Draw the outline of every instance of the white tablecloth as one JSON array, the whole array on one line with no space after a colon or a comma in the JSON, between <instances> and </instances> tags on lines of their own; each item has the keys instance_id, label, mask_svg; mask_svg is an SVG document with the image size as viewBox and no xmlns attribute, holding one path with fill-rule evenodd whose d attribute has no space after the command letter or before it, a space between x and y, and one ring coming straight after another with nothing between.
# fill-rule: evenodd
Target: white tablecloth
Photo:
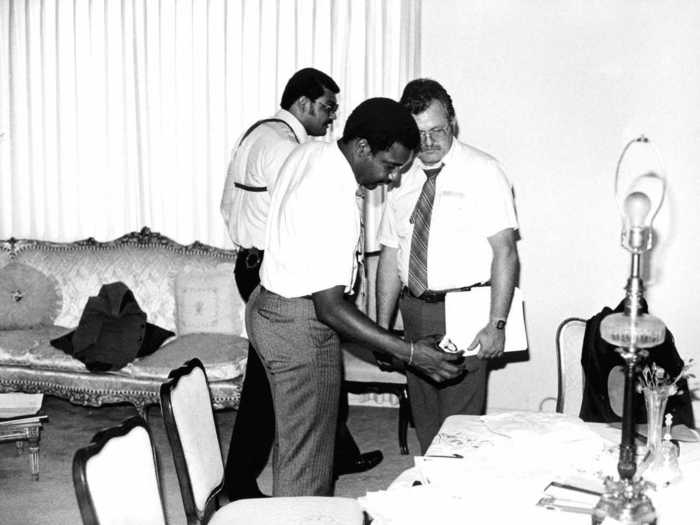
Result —
<instances>
[{"instance_id":1,"label":"white tablecloth","mask_svg":"<svg viewBox=\"0 0 700 525\"><path fill-rule=\"evenodd\" d=\"M387 490L369 493L359 501L373 518L375 525L445 524L472 521L497 524L524 523L571 525L590 523L590 515L551 510L536 505L550 481L572 482L592 488L602 487L602 478L606 475L616 476L620 430L604 424L585 423L574 417L553 413L509 412L490 416L453 416L447 419L424 457L416 457L416 466L400 475ZM683 477L680 482L658 491L649 493L656 509L660 525L688 524L689 515L695 514L695 501L700 480L700 443L682 443L680 459ZM414 481L420 481L421 485L413 486Z\"/></svg>"}]
</instances>

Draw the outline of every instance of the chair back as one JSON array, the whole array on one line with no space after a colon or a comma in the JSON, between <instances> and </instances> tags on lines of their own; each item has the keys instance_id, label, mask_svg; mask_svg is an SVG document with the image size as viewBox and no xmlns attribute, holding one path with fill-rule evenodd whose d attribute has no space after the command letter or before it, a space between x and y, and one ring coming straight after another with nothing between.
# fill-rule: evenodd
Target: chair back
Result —
<instances>
[{"instance_id":1,"label":"chair back","mask_svg":"<svg viewBox=\"0 0 700 525\"><path fill-rule=\"evenodd\" d=\"M217 496L223 485L224 467L205 370L200 360L195 358L170 373L169 379L161 385L161 407L166 431L171 447L188 523L206 523L218 506Z\"/></svg>"},{"instance_id":2,"label":"chair back","mask_svg":"<svg viewBox=\"0 0 700 525\"><path fill-rule=\"evenodd\" d=\"M159 481L157 461L150 432L142 417L132 417L119 426L97 433L89 445L76 451L73 461L73 482L84 525L124 525L136 523L147 525L165 525L166 521Z\"/></svg>"},{"instance_id":3,"label":"chair back","mask_svg":"<svg viewBox=\"0 0 700 525\"><path fill-rule=\"evenodd\" d=\"M558 367L558 386L556 412L579 416L583 395L583 369L581 365L581 358L586 321L580 318L568 318L559 325L556 336Z\"/></svg>"}]
</instances>

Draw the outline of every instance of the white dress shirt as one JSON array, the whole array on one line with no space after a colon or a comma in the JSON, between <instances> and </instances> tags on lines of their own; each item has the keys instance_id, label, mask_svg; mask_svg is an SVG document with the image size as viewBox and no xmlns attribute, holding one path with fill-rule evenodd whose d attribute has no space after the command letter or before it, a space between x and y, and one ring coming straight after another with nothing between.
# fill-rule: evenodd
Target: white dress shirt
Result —
<instances>
[{"instance_id":1,"label":"white dress shirt","mask_svg":"<svg viewBox=\"0 0 700 525\"><path fill-rule=\"evenodd\" d=\"M436 291L466 286L489 279L493 253L487 238L507 228L518 229L511 185L495 158L479 150L454 139L450 150L441 161L444 165L436 180L436 193L431 218L427 260L428 289ZM389 191L377 238L381 244L398 249L398 263L399 277L405 286L408 281L408 270L413 228L410 219L426 179L422 163L417 158L411 167L402 177L401 185Z\"/></svg>"},{"instance_id":2,"label":"white dress shirt","mask_svg":"<svg viewBox=\"0 0 700 525\"><path fill-rule=\"evenodd\" d=\"M271 195L281 166L294 148L309 139L304 127L294 115L281 108L273 117L288 123L290 127L278 122L270 122L259 125L244 139L239 138L233 151L228 170L220 208L231 239L240 248L255 248L264 249L265 231ZM236 187L235 183L253 187L266 187L268 191L249 191Z\"/></svg>"},{"instance_id":3,"label":"white dress shirt","mask_svg":"<svg viewBox=\"0 0 700 525\"><path fill-rule=\"evenodd\" d=\"M346 293L351 291L358 266L357 250L360 237L360 213L357 203L356 193L358 186L351 167L336 143L308 142L294 150L282 167L272 197L266 235L266 251L261 270L261 282L264 287L277 294L289 298L304 296L340 285L344 286Z\"/></svg>"}]
</instances>

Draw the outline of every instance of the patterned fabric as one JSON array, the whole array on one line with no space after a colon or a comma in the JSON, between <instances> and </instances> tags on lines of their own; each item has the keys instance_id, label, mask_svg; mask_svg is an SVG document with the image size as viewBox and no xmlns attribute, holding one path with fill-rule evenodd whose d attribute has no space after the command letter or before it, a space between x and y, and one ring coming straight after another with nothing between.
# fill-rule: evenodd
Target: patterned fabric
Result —
<instances>
[{"instance_id":1,"label":"patterned fabric","mask_svg":"<svg viewBox=\"0 0 700 525\"><path fill-rule=\"evenodd\" d=\"M217 334L190 334L175 338L161 347L158 351L147 357L136 360L122 369L121 373L138 377L157 377L165 380L171 370L183 364L194 357L198 357L204 365L209 381L220 381L240 377L244 372L247 360L248 340L235 335Z\"/></svg>"},{"instance_id":2,"label":"patterned fabric","mask_svg":"<svg viewBox=\"0 0 700 525\"><path fill-rule=\"evenodd\" d=\"M61 295L56 281L40 271L21 263L12 262L0 269L0 329L19 329L42 325L51 325L61 308Z\"/></svg>"},{"instance_id":3,"label":"patterned fabric","mask_svg":"<svg viewBox=\"0 0 700 525\"><path fill-rule=\"evenodd\" d=\"M120 375L132 377L166 379L170 371L193 357L199 357L205 366L210 381L230 380L241 376L245 368L248 341L240 337L220 334L198 334L177 338L167 343L152 355L133 361L120 370L103 374L110 376ZM89 373L83 363L62 351L51 346L48 341L66 333L69 329L59 326L45 326L32 329L18 330L0 330L0 360L3 364L30 367L36 370L44 370Z\"/></svg>"},{"instance_id":4,"label":"patterned fabric","mask_svg":"<svg viewBox=\"0 0 700 525\"><path fill-rule=\"evenodd\" d=\"M103 284L118 281L124 282L132 291L141 308L146 312L148 321L170 330L175 330L175 307L174 280L178 272L211 269L222 263L235 261L236 252L216 249L203 245L182 246L164 237L149 232L143 240L136 236L133 240L123 238L107 243L54 243L30 241L18 241L15 247L15 261L24 263L56 279L63 295L63 307L54 322L58 325L72 327L77 325L88 298L97 294ZM244 306L242 300L236 295L234 308L242 313Z\"/></svg>"},{"instance_id":5,"label":"patterned fabric","mask_svg":"<svg viewBox=\"0 0 700 525\"><path fill-rule=\"evenodd\" d=\"M240 301L234 278L234 264L223 264L213 269L199 270L178 273L175 283L176 319L177 332L179 336L191 333L221 333L235 335L240 335L242 331L242 311L237 305Z\"/></svg>"},{"instance_id":6,"label":"patterned fabric","mask_svg":"<svg viewBox=\"0 0 700 525\"><path fill-rule=\"evenodd\" d=\"M435 196L436 178L443 166L425 171L427 179L423 186L422 190L411 218L414 225L409 262L408 287L415 296L420 296L428 289L427 274L427 260L430 226L432 209Z\"/></svg>"}]
</instances>

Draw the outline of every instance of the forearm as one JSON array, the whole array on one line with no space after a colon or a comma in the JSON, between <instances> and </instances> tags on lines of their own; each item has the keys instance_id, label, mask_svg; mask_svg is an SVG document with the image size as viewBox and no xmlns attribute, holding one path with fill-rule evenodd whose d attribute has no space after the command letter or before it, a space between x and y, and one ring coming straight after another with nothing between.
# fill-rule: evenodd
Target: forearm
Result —
<instances>
[{"instance_id":1,"label":"forearm","mask_svg":"<svg viewBox=\"0 0 700 525\"><path fill-rule=\"evenodd\" d=\"M398 274L397 259L397 249L384 246L382 246L379 258L377 272L376 293L377 323L384 328L390 328L401 289L401 282Z\"/></svg>"},{"instance_id":2,"label":"forearm","mask_svg":"<svg viewBox=\"0 0 700 525\"><path fill-rule=\"evenodd\" d=\"M334 295L330 296L324 292L312 294L317 316L320 321L334 329L344 338L358 342L395 357L405 362L409 362L411 355L411 346L398 337L393 335L386 329L375 323L356 308L353 304Z\"/></svg>"},{"instance_id":3,"label":"forearm","mask_svg":"<svg viewBox=\"0 0 700 525\"><path fill-rule=\"evenodd\" d=\"M517 278L519 263L517 249L514 242L507 244L494 252L491 267L491 292L490 319L507 319Z\"/></svg>"}]
</instances>

